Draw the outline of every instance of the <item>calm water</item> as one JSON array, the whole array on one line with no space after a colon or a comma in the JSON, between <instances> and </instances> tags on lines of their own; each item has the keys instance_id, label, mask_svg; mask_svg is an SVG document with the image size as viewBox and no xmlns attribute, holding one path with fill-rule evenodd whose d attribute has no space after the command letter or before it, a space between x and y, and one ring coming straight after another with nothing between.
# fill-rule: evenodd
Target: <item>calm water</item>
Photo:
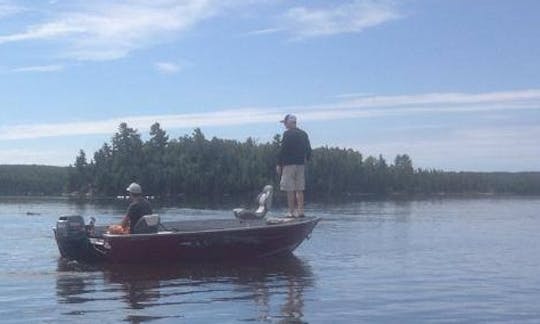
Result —
<instances>
[{"instance_id":1,"label":"calm water","mask_svg":"<svg viewBox=\"0 0 540 324\"><path fill-rule=\"evenodd\" d=\"M324 217L310 238L296 251L295 257L250 264L232 264L93 267L61 262L51 231L59 214L81 214L87 218L97 216L99 224L118 220L126 207L121 203L115 206L80 205L59 200L18 200L0 198L0 216L3 232L0 248L0 321L11 322L145 322L267 322L351 323L356 322L540 322L540 198L468 199L427 200L406 202L367 202L328 206L311 205L307 213ZM228 210L203 210L163 207L157 210L165 220L233 216Z\"/></svg>"}]
</instances>

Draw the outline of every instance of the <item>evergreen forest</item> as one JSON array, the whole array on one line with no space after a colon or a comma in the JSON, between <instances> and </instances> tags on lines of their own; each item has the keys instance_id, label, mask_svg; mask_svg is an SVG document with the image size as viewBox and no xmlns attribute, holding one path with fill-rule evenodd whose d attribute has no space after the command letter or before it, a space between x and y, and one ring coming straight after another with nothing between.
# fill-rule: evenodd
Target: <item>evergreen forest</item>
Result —
<instances>
[{"instance_id":1,"label":"evergreen forest","mask_svg":"<svg viewBox=\"0 0 540 324\"><path fill-rule=\"evenodd\" d=\"M64 188L66 192L108 197L123 195L128 184L136 181L143 186L146 194L161 197L191 196L196 197L217 197L225 195L236 195L260 190L266 183L278 186L279 180L275 168L280 142L280 135L275 135L272 141L260 143L251 138L241 141L206 137L200 129L195 129L192 134L172 139L158 122L151 126L149 140L143 140L139 131L122 122L111 140L90 156L82 150L78 153L73 165L69 167ZM447 172L439 170L415 168L411 159L407 154L401 154L388 161L382 156L364 156L356 150L333 147L314 148L307 170L306 183L308 194L330 196L344 195L447 194L487 193L494 194L540 194L540 172L523 172L519 173Z\"/></svg>"},{"instance_id":2,"label":"evergreen forest","mask_svg":"<svg viewBox=\"0 0 540 324\"><path fill-rule=\"evenodd\" d=\"M5 196L29 196L46 195L50 196L59 195L65 190L68 177L68 168L64 167L37 165L0 165L0 195Z\"/></svg>"},{"instance_id":3,"label":"evergreen forest","mask_svg":"<svg viewBox=\"0 0 540 324\"><path fill-rule=\"evenodd\" d=\"M270 142L258 142L250 137L243 141L206 137L200 129L195 129L191 134L172 139L158 123L151 126L149 138L145 141L137 130L122 122L111 139L90 155L80 149L72 165L64 167L37 165L0 165L0 195L7 196L23 195L34 196L46 195L51 196L64 194L76 197L110 198L125 194L125 189L130 182L140 182L146 194L162 198L192 197L197 198L213 198L251 194L258 191L266 184L271 184L278 188L279 180L275 170L281 135L275 135ZM459 194L513 194L530 195L540 194L540 172L449 172L440 170L415 168L412 159L406 154L401 154L388 161L382 156L365 156L356 150L333 147L314 148L306 171L307 193L313 196L342 197L368 195L436 195Z\"/></svg>"}]
</instances>

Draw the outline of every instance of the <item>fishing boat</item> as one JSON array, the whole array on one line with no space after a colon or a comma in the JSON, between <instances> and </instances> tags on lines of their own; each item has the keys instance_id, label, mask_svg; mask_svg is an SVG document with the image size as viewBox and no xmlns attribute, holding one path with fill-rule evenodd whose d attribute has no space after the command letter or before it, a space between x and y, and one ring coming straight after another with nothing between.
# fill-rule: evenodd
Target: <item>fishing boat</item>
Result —
<instances>
[{"instance_id":1,"label":"fishing boat","mask_svg":"<svg viewBox=\"0 0 540 324\"><path fill-rule=\"evenodd\" d=\"M234 217L227 219L214 219L161 222L159 215L145 215L135 224L132 234L116 234L110 231L108 226L96 226L94 217L87 226L83 217L78 215L60 217L54 229L55 238L61 255L66 259L87 262L128 263L234 260L252 260L266 257L290 254L309 236L320 219L316 217L286 217L276 218L267 216L272 203L273 187L267 184L256 198L257 208L252 210L243 208L233 209Z\"/></svg>"},{"instance_id":2,"label":"fishing boat","mask_svg":"<svg viewBox=\"0 0 540 324\"><path fill-rule=\"evenodd\" d=\"M61 216L54 229L55 238L61 255L67 259L88 262L127 263L170 262L224 260L248 260L290 254L309 236L321 218L315 217L289 218L258 218L244 219L240 218L174 221L161 223L156 215L143 216L144 225L139 233L131 234L111 234L107 232L107 226L86 225L82 216Z\"/></svg>"}]
</instances>

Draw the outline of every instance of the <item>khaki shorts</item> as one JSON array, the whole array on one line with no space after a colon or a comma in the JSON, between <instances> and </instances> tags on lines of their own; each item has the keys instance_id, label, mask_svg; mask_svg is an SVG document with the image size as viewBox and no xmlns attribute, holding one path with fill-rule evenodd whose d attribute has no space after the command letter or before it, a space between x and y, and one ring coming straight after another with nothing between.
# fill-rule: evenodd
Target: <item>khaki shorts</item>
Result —
<instances>
[{"instance_id":1,"label":"khaki shorts","mask_svg":"<svg viewBox=\"0 0 540 324\"><path fill-rule=\"evenodd\" d=\"M280 189L283 191L305 191L305 165L286 165L282 167L282 172L280 184Z\"/></svg>"}]
</instances>

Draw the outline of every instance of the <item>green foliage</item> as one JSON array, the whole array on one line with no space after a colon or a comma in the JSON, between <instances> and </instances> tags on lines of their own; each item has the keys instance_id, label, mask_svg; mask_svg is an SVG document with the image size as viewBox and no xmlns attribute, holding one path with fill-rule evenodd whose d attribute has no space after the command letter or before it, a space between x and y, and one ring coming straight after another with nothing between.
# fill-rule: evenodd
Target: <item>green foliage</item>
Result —
<instances>
[{"instance_id":1,"label":"green foliage","mask_svg":"<svg viewBox=\"0 0 540 324\"><path fill-rule=\"evenodd\" d=\"M63 192L68 176L68 168L64 167L47 166L39 165L0 165L0 195L57 195Z\"/></svg>"},{"instance_id":2,"label":"green foliage","mask_svg":"<svg viewBox=\"0 0 540 324\"><path fill-rule=\"evenodd\" d=\"M258 143L250 137L244 142L215 138L207 139L200 129L196 129L190 134L172 140L158 123L152 125L149 139L143 142L138 131L122 122L110 143L106 143L95 153L91 162L87 161L85 152L81 150L76 158L74 166L69 168L67 187L69 192L92 193L99 196L112 196L125 193L126 186L133 181L140 182L146 194L167 197L182 195L208 197L230 194L238 194L258 190L268 183L278 185L278 180L274 170L281 136L277 135L268 143ZM540 173L495 173L447 172L435 170L414 169L412 160L407 154L397 155L391 165L381 156L364 158L360 152L349 149L322 147L314 150L307 170L307 191L312 194L327 195L358 194L388 194L505 193L540 193Z\"/></svg>"},{"instance_id":3,"label":"green foliage","mask_svg":"<svg viewBox=\"0 0 540 324\"><path fill-rule=\"evenodd\" d=\"M200 196L234 194L261 189L264 184L275 182L274 163L279 145L279 137L275 138L273 143L260 144L249 138L244 142L214 138L208 140L200 129L195 129L192 134L171 140L158 123L152 125L149 139L143 142L139 133L122 122L112 139L111 144L106 143L94 155L94 159L90 163L86 162L82 168L84 152L80 152L69 175L68 191L89 192L101 196L111 196L125 193L125 187L131 182L136 181L142 185L146 194L167 197L182 195Z\"/></svg>"}]
</instances>

